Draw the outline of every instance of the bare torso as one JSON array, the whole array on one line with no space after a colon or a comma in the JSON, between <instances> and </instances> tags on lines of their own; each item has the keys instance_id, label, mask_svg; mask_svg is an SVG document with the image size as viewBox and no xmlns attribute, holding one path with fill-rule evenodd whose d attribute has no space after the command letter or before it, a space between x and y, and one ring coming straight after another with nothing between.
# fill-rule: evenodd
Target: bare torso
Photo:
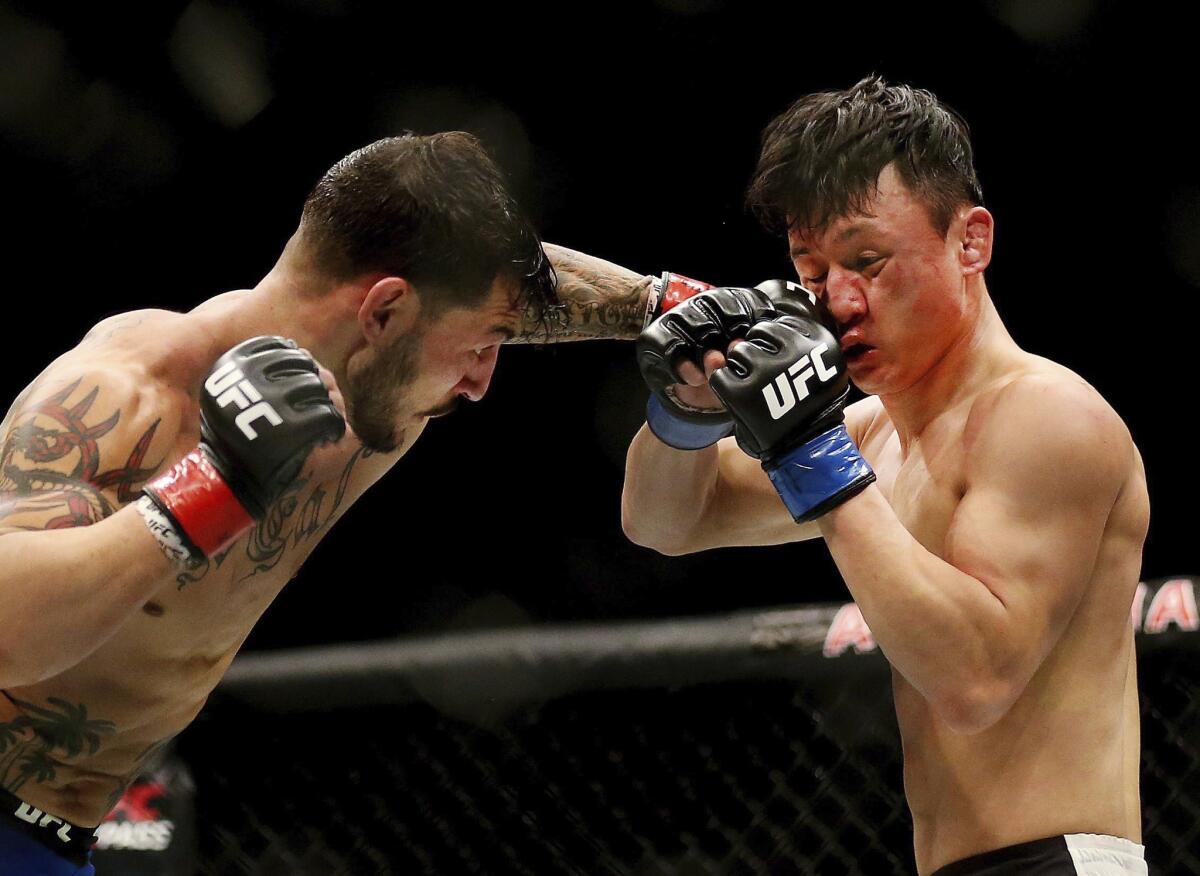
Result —
<instances>
[{"instance_id":1,"label":"bare torso","mask_svg":"<svg viewBox=\"0 0 1200 876\"><path fill-rule=\"evenodd\" d=\"M1144 470L1135 451L1122 489L1108 516L1097 559L1082 600L1060 639L1011 709L995 724L979 733L957 733L938 718L926 699L899 673L893 670L893 687L904 752L905 791L913 816L918 868L923 874L962 858L1027 840L1065 833L1102 833L1140 841L1139 760L1139 716L1130 607L1140 574L1141 550L1149 518ZM930 552L955 565L948 536L966 486L964 464L980 429L997 427L986 421L994 394L1015 377L1032 373L1051 380L1082 381L1071 372L1044 359L1023 354L1022 366L939 415L904 453L892 423L876 399L864 403L868 421L856 437L878 476L878 484L907 530Z\"/></svg>"},{"instance_id":2,"label":"bare torso","mask_svg":"<svg viewBox=\"0 0 1200 876\"><path fill-rule=\"evenodd\" d=\"M310 465L259 525L207 565L163 587L108 640L78 665L30 686L7 689L0 700L0 784L34 806L85 826L98 823L153 751L179 732L196 716L259 617L345 510L395 463L420 433L415 429L396 453L372 455L353 440L322 456L319 473ZM72 473L79 519L108 515L135 498L143 483L187 453L199 440L197 392L212 363L220 353L205 326L221 309L223 295L189 314L145 310L108 319L42 373L17 402L0 432L7 466L28 470L38 467L34 457L48 457L47 441L67 450L53 465L59 471ZM103 391L87 402L99 374L124 376L140 388L134 402ZM0 490L36 493L39 482L16 484L6 473Z\"/></svg>"}]
</instances>

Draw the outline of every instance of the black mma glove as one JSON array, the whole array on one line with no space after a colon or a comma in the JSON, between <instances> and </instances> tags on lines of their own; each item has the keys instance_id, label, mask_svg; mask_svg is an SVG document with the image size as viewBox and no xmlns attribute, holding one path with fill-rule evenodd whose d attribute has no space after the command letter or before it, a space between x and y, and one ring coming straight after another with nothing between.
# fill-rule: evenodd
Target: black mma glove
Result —
<instances>
[{"instance_id":1,"label":"black mma glove","mask_svg":"<svg viewBox=\"0 0 1200 876\"><path fill-rule=\"evenodd\" d=\"M845 430L843 410L850 383L832 319L816 301L807 302L779 304L781 315L758 323L745 334L745 341L726 354L728 365L714 372L708 383L736 422L735 434L741 449L758 459L798 524L816 518L863 489L876 478Z\"/></svg>"},{"instance_id":2,"label":"black mma glove","mask_svg":"<svg viewBox=\"0 0 1200 876\"><path fill-rule=\"evenodd\" d=\"M684 359L703 367L703 355L708 349L724 352L732 338L743 337L757 321L776 315L776 310L767 295L755 289L724 287L709 290L693 296L662 315L644 329L637 340L637 359L643 378L652 392L647 407L647 423L656 436L665 443L678 449L693 450L708 446L733 433L733 421L726 411L688 407L674 396L673 387L681 382L675 370Z\"/></svg>"},{"instance_id":3,"label":"black mma glove","mask_svg":"<svg viewBox=\"0 0 1200 876\"><path fill-rule=\"evenodd\" d=\"M295 478L314 446L339 440L345 432L345 421L333 403L311 356L297 349L294 341L265 335L242 342L219 357L204 384L200 398L201 441L195 449L144 488L146 496L182 537L189 552L211 557L229 545L266 512L274 501ZM163 540L155 521L143 513L152 530Z\"/></svg>"}]
</instances>

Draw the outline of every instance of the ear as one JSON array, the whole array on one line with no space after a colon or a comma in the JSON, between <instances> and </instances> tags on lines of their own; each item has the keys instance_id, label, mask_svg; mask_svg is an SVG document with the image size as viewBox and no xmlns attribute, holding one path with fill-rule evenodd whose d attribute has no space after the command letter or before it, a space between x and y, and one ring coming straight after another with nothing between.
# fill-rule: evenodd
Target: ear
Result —
<instances>
[{"instance_id":1,"label":"ear","mask_svg":"<svg viewBox=\"0 0 1200 876\"><path fill-rule=\"evenodd\" d=\"M413 286L404 278L389 276L377 280L366 291L358 310L358 321L364 338L373 346L385 345L399 334L407 333L415 323L420 311L420 300Z\"/></svg>"},{"instance_id":2,"label":"ear","mask_svg":"<svg viewBox=\"0 0 1200 876\"><path fill-rule=\"evenodd\" d=\"M990 262L992 251L994 228L994 219L988 210L981 206L973 206L962 215L960 240L961 250L959 258L964 275L981 274Z\"/></svg>"}]
</instances>

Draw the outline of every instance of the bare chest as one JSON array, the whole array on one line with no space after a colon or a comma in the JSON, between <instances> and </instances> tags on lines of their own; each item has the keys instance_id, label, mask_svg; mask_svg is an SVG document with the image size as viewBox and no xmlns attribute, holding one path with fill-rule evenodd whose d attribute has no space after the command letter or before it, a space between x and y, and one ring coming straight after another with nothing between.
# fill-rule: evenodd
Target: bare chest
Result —
<instances>
[{"instance_id":1,"label":"bare chest","mask_svg":"<svg viewBox=\"0 0 1200 876\"><path fill-rule=\"evenodd\" d=\"M127 632L137 639L136 629L153 640L170 639L176 646L194 652L222 651L237 647L260 615L298 571L307 558L342 515L380 475L378 468L360 445L319 474L307 470L273 503L265 517L227 549L213 556L194 569L181 569L174 581L162 588L144 607Z\"/></svg>"},{"instance_id":2,"label":"bare chest","mask_svg":"<svg viewBox=\"0 0 1200 876\"><path fill-rule=\"evenodd\" d=\"M414 429L410 440L394 453L377 455L353 440L312 451L299 477L276 499L262 519L226 549L202 561L198 567L180 570L173 580L163 585L101 650L112 650L117 659L152 664L161 659L173 671L179 671L180 660L206 674L212 666L220 674L257 621L345 512L405 454L420 432ZM160 464L161 471L192 449L199 438L198 425L180 431L173 447Z\"/></svg>"}]
</instances>

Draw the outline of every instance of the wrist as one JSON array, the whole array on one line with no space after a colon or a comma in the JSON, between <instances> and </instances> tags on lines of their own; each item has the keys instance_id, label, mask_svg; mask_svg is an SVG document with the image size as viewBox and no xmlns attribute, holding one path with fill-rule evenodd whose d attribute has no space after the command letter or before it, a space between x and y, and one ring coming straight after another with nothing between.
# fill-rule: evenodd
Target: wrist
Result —
<instances>
[{"instance_id":1,"label":"wrist","mask_svg":"<svg viewBox=\"0 0 1200 876\"><path fill-rule=\"evenodd\" d=\"M697 294L715 288L709 284L670 272L664 272L653 284L648 294L643 328L674 307Z\"/></svg>"},{"instance_id":2,"label":"wrist","mask_svg":"<svg viewBox=\"0 0 1200 876\"><path fill-rule=\"evenodd\" d=\"M196 569L205 562L205 555L184 535L180 526L150 495L144 495L133 505L147 529L153 537L163 555L176 566L185 569Z\"/></svg>"},{"instance_id":3,"label":"wrist","mask_svg":"<svg viewBox=\"0 0 1200 876\"><path fill-rule=\"evenodd\" d=\"M173 551L185 551L193 556L211 557L226 549L254 524L254 518L234 493L201 444L187 454L165 472L146 485L144 491L147 497L161 513L161 518L143 512L143 518L169 554ZM173 534L163 532L164 521Z\"/></svg>"},{"instance_id":4,"label":"wrist","mask_svg":"<svg viewBox=\"0 0 1200 876\"><path fill-rule=\"evenodd\" d=\"M763 462L763 468L796 522L800 523L815 519L855 495L875 480L874 472L850 437L844 424L839 424L792 448Z\"/></svg>"},{"instance_id":5,"label":"wrist","mask_svg":"<svg viewBox=\"0 0 1200 876\"><path fill-rule=\"evenodd\" d=\"M663 399L656 393L652 393L647 402L647 425L656 437L665 444L680 450L698 450L711 445L734 433L733 419L723 410L701 411L685 416L683 411Z\"/></svg>"}]
</instances>

